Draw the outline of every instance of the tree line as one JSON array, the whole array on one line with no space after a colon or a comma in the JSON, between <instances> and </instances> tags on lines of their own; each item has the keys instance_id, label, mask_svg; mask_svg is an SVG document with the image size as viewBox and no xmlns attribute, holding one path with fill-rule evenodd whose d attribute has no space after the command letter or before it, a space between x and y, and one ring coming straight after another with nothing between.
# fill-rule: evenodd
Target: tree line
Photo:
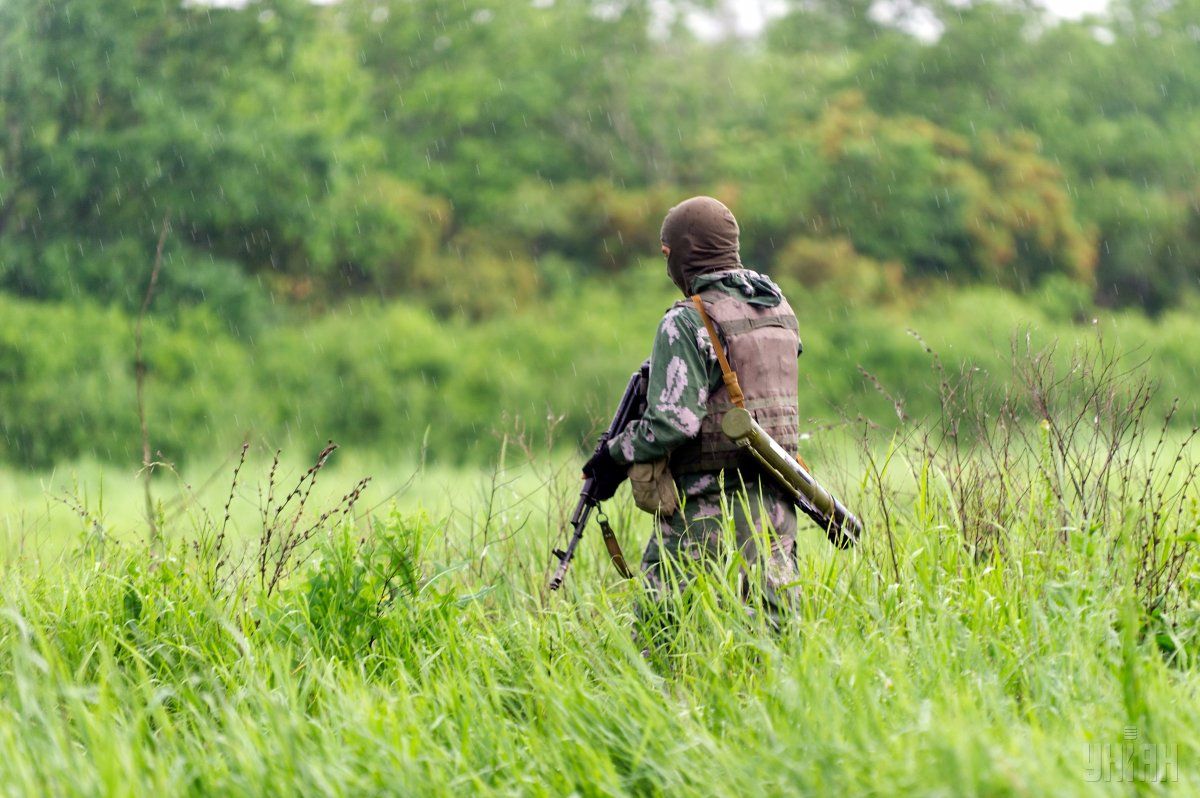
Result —
<instances>
[{"instance_id":1,"label":"tree line","mask_svg":"<svg viewBox=\"0 0 1200 798\"><path fill-rule=\"evenodd\" d=\"M156 0L8 0L0 5L0 290L24 297L114 303L136 309L161 225L172 224L157 307L170 312L205 301L237 329L252 329L291 303L319 310L358 293L414 299L438 313L484 318L562 289L581 275L621 271L656 250L658 223L673 200L698 191L722 195L745 222L745 260L776 274L869 303L935 282L993 284L1023 292L1048 286L1089 294L1097 303L1160 312L1186 296L1200 276L1200 192L1194 143L1200 136L1200 1L1115 0L1103 16L1056 22L1032 2L907 2L904 15L883 20L870 0L796 0L758 36L703 41L685 25L690 2L570 0L499 3L488 0L346 0L326 6L295 0L253 0L235 8ZM917 13L926 21L923 31L906 22Z\"/></svg>"}]
</instances>

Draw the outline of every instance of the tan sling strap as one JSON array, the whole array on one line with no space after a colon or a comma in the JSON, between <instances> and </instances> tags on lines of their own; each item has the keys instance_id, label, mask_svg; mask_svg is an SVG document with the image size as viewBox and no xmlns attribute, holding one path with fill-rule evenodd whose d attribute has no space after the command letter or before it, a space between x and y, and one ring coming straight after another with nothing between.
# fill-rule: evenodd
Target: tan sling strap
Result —
<instances>
[{"instance_id":1,"label":"tan sling strap","mask_svg":"<svg viewBox=\"0 0 1200 798\"><path fill-rule=\"evenodd\" d=\"M601 529L603 540L612 562L621 577L628 579L635 576L628 565L615 534L610 525L607 516L601 512L597 518Z\"/></svg>"},{"instance_id":2,"label":"tan sling strap","mask_svg":"<svg viewBox=\"0 0 1200 798\"><path fill-rule=\"evenodd\" d=\"M722 371L723 379L731 401L738 408L745 408L744 395L738 382L736 373L729 364L724 348L721 343L714 324L704 306L702 298L699 294L694 294L691 298L707 330ZM811 473L811 469L797 453L794 458Z\"/></svg>"},{"instance_id":3,"label":"tan sling strap","mask_svg":"<svg viewBox=\"0 0 1200 798\"><path fill-rule=\"evenodd\" d=\"M700 295L695 293L691 298L707 330L722 371L723 379L732 403L739 408L745 408L744 396L737 379L736 373L730 366L714 325L705 308Z\"/></svg>"}]
</instances>

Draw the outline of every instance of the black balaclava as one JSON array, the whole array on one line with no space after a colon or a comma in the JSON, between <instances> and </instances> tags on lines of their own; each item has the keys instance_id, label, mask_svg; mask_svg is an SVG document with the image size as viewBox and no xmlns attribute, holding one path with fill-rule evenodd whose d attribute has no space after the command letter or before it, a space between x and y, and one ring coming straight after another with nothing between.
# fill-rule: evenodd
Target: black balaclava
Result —
<instances>
[{"instance_id":1,"label":"black balaclava","mask_svg":"<svg viewBox=\"0 0 1200 798\"><path fill-rule=\"evenodd\" d=\"M739 252L739 227L731 211L721 201L705 196L698 196L686 200L672 208L664 219L660 235L662 243L671 249L666 263L668 275L685 296L690 295L695 278L702 274L741 267Z\"/></svg>"}]
</instances>

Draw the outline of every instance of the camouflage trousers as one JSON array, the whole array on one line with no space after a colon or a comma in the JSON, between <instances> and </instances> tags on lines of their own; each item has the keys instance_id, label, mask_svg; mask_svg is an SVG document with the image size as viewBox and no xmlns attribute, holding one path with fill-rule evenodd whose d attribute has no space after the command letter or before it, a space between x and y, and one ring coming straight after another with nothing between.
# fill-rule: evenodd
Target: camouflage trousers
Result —
<instances>
[{"instance_id":1,"label":"camouflage trousers","mask_svg":"<svg viewBox=\"0 0 1200 798\"><path fill-rule=\"evenodd\" d=\"M739 578L743 600L761 601L770 616L779 617L795 599L797 575L795 552L797 525L796 507L775 486L754 480L744 483L730 479L723 486L720 473L702 473L676 477L682 506L671 517L656 517L657 528L647 545L642 560L642 572L651 594L685 586L698 567L726 561L735 546L741 562Z\"/></svg>"}]
</instances>

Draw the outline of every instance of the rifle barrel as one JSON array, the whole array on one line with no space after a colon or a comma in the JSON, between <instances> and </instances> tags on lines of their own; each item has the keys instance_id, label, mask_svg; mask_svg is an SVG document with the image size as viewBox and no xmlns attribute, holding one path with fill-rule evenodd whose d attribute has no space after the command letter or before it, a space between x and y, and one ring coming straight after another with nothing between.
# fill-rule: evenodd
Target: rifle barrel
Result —
<instances>
[{"instance_id":1,"label":"rifle barrel","mask_svg":"<svg viewBox=\"0 0 1200 798\"><path fill-rule=\"evenodd\" d=\"M579 501L572 516L570 523L573 528L573 533L565 551L556 549L552 552L559 558L559 563L554 574L549 583L549 589L553 591L560 588L565 578L566 573L574 556L595 504L590 498L590 494L593 481L589 478L586 482Z\"/></svg>"}]
</instances>

